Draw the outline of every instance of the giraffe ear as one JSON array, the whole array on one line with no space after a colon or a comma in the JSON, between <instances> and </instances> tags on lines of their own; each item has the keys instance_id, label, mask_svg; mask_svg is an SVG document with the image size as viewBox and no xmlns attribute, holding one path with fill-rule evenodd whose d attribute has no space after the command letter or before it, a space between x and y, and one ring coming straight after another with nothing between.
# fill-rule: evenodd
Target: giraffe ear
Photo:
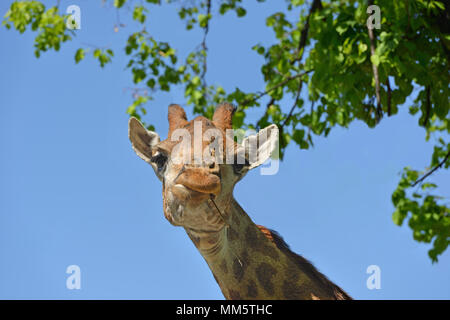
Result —
<instances>
[{"instance_id":1,"label":"giraffe ear","mask_svg":"<svg viewBox=\"0 0 450 320\"><path fill-rule=\"evenodd\" d=\"M279 132L278 127L274 124L273 124L261 130L256 134L245 138L242 142L241 146L245 151L245 156L249 163L248 169L252 169L259 166L271 157L278 158L279 152Z\"/></svg>"},{"instance_id":2,"label":"giraffe ear","mask_svg":"<svg viewBox=\"0 0 450 320\"><path fill-rule=\"evenodd\" d=\"M129 120L129 138L132 144L133 149L139 157L148 163L153 165L150 160L152 156L152 147L158 143L160 139L158 134L154 132L147 130L136 117L131 117Z\"/></svg>"}]
</instances>

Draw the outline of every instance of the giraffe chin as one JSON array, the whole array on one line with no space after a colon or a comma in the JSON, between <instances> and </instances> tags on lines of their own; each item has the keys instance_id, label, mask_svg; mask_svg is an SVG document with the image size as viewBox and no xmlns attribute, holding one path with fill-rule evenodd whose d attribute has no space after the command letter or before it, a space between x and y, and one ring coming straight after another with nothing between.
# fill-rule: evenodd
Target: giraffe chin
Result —
<instances>
[{"instance_id":1,"label":"giraffe chin","mask_svg":"<svg viewBox=\"0 0 450 320\"><path fill-rule=\"evenodd\" d=\"M166 218L172 225L193 228L199 228L199 226L203 226L207 228L208 222L203 213L207 202L210 197L210 194L196 191L188 188L185 186L180 184L176 184L171 186L164 196L165 199L164 204L164 214Z\"/></svg>"}]
</instances>

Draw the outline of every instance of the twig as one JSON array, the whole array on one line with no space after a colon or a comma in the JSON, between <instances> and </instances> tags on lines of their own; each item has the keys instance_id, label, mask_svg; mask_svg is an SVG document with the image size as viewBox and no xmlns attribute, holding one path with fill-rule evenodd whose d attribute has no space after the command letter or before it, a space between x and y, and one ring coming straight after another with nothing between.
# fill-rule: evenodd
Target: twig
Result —
<instances>
[{"instance_id":1,"label":"twig","mask_svg":"<svg viewBox=\"0 0 450 320\"><path fill-rule=\"evenodd\" d=\"M308 33L309 31L310 24L309 23L311 15L317 10L322 8L322 4L320 0L314 0L310 8L308 15L307 15L305 24L301 32L299 43L297 50L297 53L300 55L295 59L294 59L292 63L294 63L298 61L301 61L303 56L304 50L305 45L306 47Z\"/></svg>"},{"instance_id":2,"label":"twig","mask_svg":"<svg viewBox=\"0 0 450 320\"><path fill-rule=\"evenodd\" d=\"M120 20L119 12L119 8L116 8L116 22L114 26L114 31L118 33L119 27L125 27L125 26ZM145 30L145 27L144 28Z\"/></svg>"},{"instance_id":3,"label":"twig","mask_svg":"<svg viewBox=\"0 0 450 320\"><path fill-rule=\"evenodd\" d=\"M390 85L389 77L388 76L386 80L387 92L387 110L388 116L391 116L391 93L392 93Z\"/></svg>"},{"instance_id":4,"label":"twig","mask_svg":"<svg viewBox=\"0 0 450 320\"><path fill-rule=\"evenodd\" d=\"M431 108L431 103L430 90L430 86L427 86L426 89L426 103L425 116L424 120L423 125L425 128L429 125L428 124Z\"/></svg>"},{"instance_id":5,"label":"twig","mask_svg":"<svg viewBox=\"0 0 450 320\"><path fill-rule=\"evenodd\" d=\"M265 117L268 112L268 111L270 107L270 106L274 104L275 100L272 96L271 98L267 104L266 103L266 107L263 117ZM259 131L261 129L259 125L258 126L259 120L258 123L256 125L256 130Z\"/></svg>"},{"instance_id":6,"label":"twig","mask_svg":"<svg viewBox=\"0 0 450 320\"><path fill-rule=\"evenodd\" d=\"M211 0L207 0L207 20L206 25L204 29L204 33L203 38L201 45L202 49L206 52L204 52L203 63L203 68L201 76L202 81L204 89L206 89L206 82L205 78L207 69L207 53L208 49L206 43L207 33L208 35L209 29L209 16L211 12Z\"/></svg>"},{"instance_id":7,"label":"twig","mask_svg":"<svg viewBox=\"0 0 450 320\"><path fill-rule=\"evenodd\" d=\"M375 84L375 93L377 101L376 118L376 119L377 124L380 120L382 116L381 102L380 91L380 84L379 77L378 68L375 63L372 62L372 67L374 76ZM374 29L368 26L367 25L370 42L370 44L371 56L375 55L375 38L373 30ZM370 6L374 4L374 0L368 0L368 5Z\"/></svg>"},{"instance_id":8,"label":"twig","mask_svg":"<svg viewBox=\"0 0 450 320\"><path fill-rule=\"evenodd\" d=\"M224 216L221 211L218 207L215 201L214 202L215 196L212 194L210 194L210 199L214 206L218 212L221 218L226 225L230 227L230 224L229 223Z\"/></svg>"},{"instance_id":9,"label":"twig","mask_svg":"<svg viewBox=\"0 0 450 320\"><path fill-rule=\"evenodd\" d=\"M424 175L413 183L411 186L412 187L416 186L419 183L423 181L429 176L432 174L438 169L447 161L450 156L450 151L448 151L448 152L442 161L431 170L429 171Z\"/></svg>"},{"instance_id":10,"label":"twig","mask_svg":"<svg viewBox=\"0 0 450 320\"><path fill-rule=\"evenodd\" d=\"M110 45L100 46L84 42L80 43L84 46L89 47L91 49L98 49L103 50L107 49L111 47Z\"/></svg>"},{"instance_id":11,"label":"twig","mask_svg":"<svg viewBox=\"0 0 450 320\"><path fill-rule=\"evenodd\" d=\"M232 229L231 225L229 223L225 218L221 211L214 200L215 198L216 197L212 194L210 194L210 201L211 201L218 212L220 216L223 221L227 226L230 229ZM230 250L233 254L239 263L242 269L243 265L242 262L238 255L230 248Z\"/></svg>"},{"instance_id":12,"label":"twig","mask_svg":"<svg viewBox=\"0 0 450 320\"><path fill-rule=\"evenodd\" d=\"M311 104L310 110L311 118L313 114L315 101L312 101ZM311 126L309 123L308 125L308 135L310 135L311 130Z\"/></svg>"},{"instance_id":13,"label":"twig","mask_svg":"<svg viewBox=\"0 0 450 320\"><path fill-rule=\"evenodd\" d=\"M297 53L298 55L295 59L291 61L291 65L298 61L300 65L304 53L304 49L306 45L310 24L310 18L315 11L323 8L321 0L313 0L306 19L304 26L301 31L299 42L297 49ZM310 70L299 74L289 77L273 87L261 93L255 97L244 101L242 104L244 106L250 102L255 101L259 99L263 96L276 89L286 84L290 81L297 78L301 77L306 74L314 70ZM298 102L303 82L301 79L299 85L294 103L287 117L279 129L282 130L284 126L289 120ZM268 105L268 107L272 104L274 99L272 98ZM267 108L265 112L267 113Z\"/></svg>"},{"instance_id":14,"label":"twig","mask_svg":"<svg viewBox=\"0 0 450 320\"><path fill-rule=\"evenodd\" d=\"M410 32L411 28L411 18L409 8L409 0L406 0L405 7L406 7L406 11L408 19L407 20L408 22L406 30L407 35Z\"/></svg>"},{"instance_id":15,"label":"twig","mask_svg":"<svg viewBox=\"0 0 450 320\"><path fill-rule=\"evenodd\" d=\"M283 128L286 124L292 115L295 108L296 108L300 95L302 88L303 80L300 79L300 81L296 96L293 106L292 106L290 111L287 117L283 123L280 128L281 131Z\"/></svg>"},{"instance_id":16,"label":"twig","mask_svg":"<svg viewBox=\"0 0 450 320\"><path fill-rule=\"evenodd\" d=\"M250 99L245 100L242 102L242 106L244 106L249 103L257 100L266 95L272 91L280 87L293 80L303 76L313 71L313 69L297 74L289 77L279 83L271 88L270 88L263 92Z\"/></svg>"},{"instance_id":17,"label":"twig","mask_svg":"<svg viewBox=\"0 0 450 320\"><path fill-rule=\"evenodd\" d=\"M268 102L266 106L266 111L275 101L276 100L272 97L269 102Z\"/></svg>"},{"instance_id":18,"label":"twig","mask_svg":"<svg viewBox=\"0 0 450 320\"><path fill-rule=\"evenodd\" d=\"M140 96L142 96L147 97L149 89L146 87L141 88L137 88L125 87L124 89L123 87L123 92L131 91L132 95L133 98L136 99Z\"/></svg>"}]
</instances>

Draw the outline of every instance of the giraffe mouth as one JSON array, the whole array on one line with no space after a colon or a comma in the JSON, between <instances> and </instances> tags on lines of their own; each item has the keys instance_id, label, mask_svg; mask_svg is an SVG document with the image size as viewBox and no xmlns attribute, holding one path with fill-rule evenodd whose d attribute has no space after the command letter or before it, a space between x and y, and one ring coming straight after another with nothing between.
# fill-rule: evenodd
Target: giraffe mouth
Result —
<instances>
[{"instance_id":1,"label":"giraffe mouth","mask_svg":"<svg viewBox=\"0 0 450 320\"><path fill-rule=\"evenodd\" d=\"M181 185L188 190L197 192L203 194L211 194L218 195L221 190L221 183L220 174L217 172L211 172L204 168L186 168L174 181L176 185Z\"/></svg>"}]
</instances>

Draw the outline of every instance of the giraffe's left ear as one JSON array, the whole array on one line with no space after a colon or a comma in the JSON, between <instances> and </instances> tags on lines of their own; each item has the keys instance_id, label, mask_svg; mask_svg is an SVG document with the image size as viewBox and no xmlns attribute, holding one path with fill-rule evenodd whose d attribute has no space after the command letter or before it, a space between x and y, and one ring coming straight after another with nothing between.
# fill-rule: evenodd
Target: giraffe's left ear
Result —
<instances>
[{"instance_id":1,"label":"giraffe's left ear","mask_svg":"<svg viewBox=\"0 0 450 320\"><path fill-rule=\"evenodd\" d=\"M132 144L132 146L137 155L142 159L153 166L150 160L152 156L152 147L158 143L160 139L158 134L152 131L147 130L136 117L131 117L129 121L129 138Z\"/></svg>"},{"instance_id":2,"label":"giraffe's left ear","mask_svg":"<svg viewBox=\"0 0 450 320\"><path fill-rule=\"evenodd\" d=\"M279 131L278 127L274 124L273 124L259 131L256 135L252 135L244 139L241 146L245 149L245 156L249 163L248 169L252 169L261 165L272 156L273 157L278 158L279 153Z\"/></svg>"}]
</instances>

